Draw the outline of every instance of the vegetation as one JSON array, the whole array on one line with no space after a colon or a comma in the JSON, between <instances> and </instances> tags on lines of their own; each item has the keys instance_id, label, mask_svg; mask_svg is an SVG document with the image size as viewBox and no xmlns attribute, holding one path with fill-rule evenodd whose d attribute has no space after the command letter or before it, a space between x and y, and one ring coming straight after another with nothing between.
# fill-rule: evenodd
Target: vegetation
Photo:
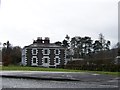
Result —
<instances>
[{"instance_id":1,"label":"vegetation","mask_svg":"<svg viewBox=\"0 0 120 90\"><path fill-rule=\"evenodd\" d=\"M102 71L88 71L91 72L99 74L103 74L110 75L114 75L120 77L120 72L114 72Z\"/></svg>"},{"instance_id":2,"label":"vegetation","mask_svg":"<svg viewBox=\"0 0 120 90\"><path fill-rule=\"evenodd\" d=\"M93 61L88 61L90 62L86 61L81 61L77 60L79 61L69 61L65 67L67 69L81 70L85 70L94 71L103 71L116 72L120 72L120 65L108 64L108 60L107 63L106 60L101 62L101 60L97 61L99 60L95 61L97 60ZM106 62L107 64L104 63Z\"/></svg>"},{"instance_id":3,"label":"vegetation","mask_svg":"<svg viewBox=\"0 0 120 90\"><path fill-rule=\"evenodd\" d=\"M64 47L66 47L67 51L67 55L68 53L67 57L71 56L72 54L72 57L77 58L85 58L89 56L89 58L94 54L96 54L101 51L106 51L110 50L110 46L111 42L109 40L105 40L104 36L102 36L104 35L100 33L99 35L99 39L94 41L90 38L92 37L87 36L83 37L78 36L72 37L70 40L70 38L67 34L65 38L62 42L59 41L55 43L57 44L61 45L60 44ZM74 53L70 53L70 52L72 49Z\"/></svg>"},{"instance_id":4,"label":"vegetation","mask_svg":"<svg viewBox=\"0 0 120 90\"><path fill-rule=\"evenodd\" d=\"M12 70L25 71L56 71L59 72L57 71L64 72L80 72L80 70L73 70L67 69L53 68L45 68L39 67L35 67L21 66L10 65L8 66L2 66L2 68L0 69L5 70Z\"/></svg>"},{"instance_id":5,"label":"vegetation","mask_svg":"<svg viewBox=\"0 0 120 90\"><path fill-rule=\"evenodd\" d=\"M3 44L2 53L2 61L4 66L9 66L7 65L12 64L16 65L21 62L21 48L18 46L13 47L8 40L7 42Z\"/></svg>"},{"instance_id":6,"label":"vegetation","mask_svg":"<svg viewBox=\"0 0 120 90\"><path fill-rule=\"evenodd\" d=\"M8 71L48 71L61 72L87 72L91 73L104 74L111 75L120 76L120 73L118 72L109 72L105 71L107 72L103 71L94 71L82 70L78 70L64 69L52 68L48 68L34 67L21 66L17 66L11 65L9 66L2 66L4 67L0 66L1 71L2 70L6 71L10 70ZM1 69L1 67L2 67L2 68Z\"/></svg>"}]
</instances>

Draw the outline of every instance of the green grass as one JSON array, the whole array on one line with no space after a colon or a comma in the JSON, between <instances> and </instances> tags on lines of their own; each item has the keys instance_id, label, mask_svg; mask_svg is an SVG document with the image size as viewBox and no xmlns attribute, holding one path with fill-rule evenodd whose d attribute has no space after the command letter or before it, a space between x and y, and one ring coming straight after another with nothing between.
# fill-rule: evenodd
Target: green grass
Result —
<instances>
[{"instance_id":1,"label":"green grass","mask_svg":"<svg viewBox=\"0 0 120 90\"><path fill-rule=\"evenodd\" d=\"M34 67L20 66L16 66L10 65L12 66L2 66L2 69L0 70L5 70L3 71L7 70L11 71L9 70L14 71L12 70L19 71L55 71L58 72L56 71L63 72L80 72L80 70L73 70L65 69L51 68L46 68L38 67Z\"/></svg>"},{"instance_id":2,"label":"green grass","mask_svg":"<svg viewBox=\"0 0 120 90\"><path fill-rule=\"evenodd\" d=\"M34 67L20 66L15 66L12 65L8 66L0 66L0 70L7 71L48 71L61 72L86 72L91 73L104 74L109 75L120 76L120 72L114 72L100 71L94 71L80 70L75 70L65 69L51 68L46 68L38 67Z\"/></svg>"},{"instance_id":3,"label":"green grass","mask_svg":"<svg viewBox=\"0 0 120 90\"><path fill-rule=\"evenodd\" d=\"M120 78L120 72L114 72L102 71L87 71L90 72L100 74L110 75L119 76Z\"/></svg>"}]
</instances>

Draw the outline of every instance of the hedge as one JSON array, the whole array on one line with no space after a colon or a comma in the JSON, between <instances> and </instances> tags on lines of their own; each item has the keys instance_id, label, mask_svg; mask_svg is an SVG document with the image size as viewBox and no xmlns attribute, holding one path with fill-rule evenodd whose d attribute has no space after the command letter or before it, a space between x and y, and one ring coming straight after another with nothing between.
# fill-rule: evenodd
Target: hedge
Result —
<instances>
[{"instance_id":1,"label":"hedge","mask_svg":"<svg viewBox=\"0 0 120 90\"><path fill-rule=\"evenodd\" d=\"M85 63L81 62L80 64L80 61L70 61L72 62L68 62L65 67L65 69L69 69L80 70L84 70L97 71L107 71L116 72L120 72L120 63L119 65L113 64L87 64L84 62Z\"/></svg>"}]
</instances>

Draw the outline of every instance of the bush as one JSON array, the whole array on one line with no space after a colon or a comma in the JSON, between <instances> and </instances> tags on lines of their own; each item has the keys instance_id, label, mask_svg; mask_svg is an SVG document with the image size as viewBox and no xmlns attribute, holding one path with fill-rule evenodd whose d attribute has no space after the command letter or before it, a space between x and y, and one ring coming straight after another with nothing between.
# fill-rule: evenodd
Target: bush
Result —
<instances>
[{"instance_id":1,"label":"bush","mask_svg":"<svg viewBox=\"0 0 120 90\"><path fill-rule=\"evenodd\" d=\"M67 63L65 67L67 69L81 70L85 70L96 71L106 71L115 72L119 72L120 70L120 65L112 64L92 64L94 63L90 64L86 64L85 61L83 64L83 61L71 61Z\"/></svg>"}]
</instances>

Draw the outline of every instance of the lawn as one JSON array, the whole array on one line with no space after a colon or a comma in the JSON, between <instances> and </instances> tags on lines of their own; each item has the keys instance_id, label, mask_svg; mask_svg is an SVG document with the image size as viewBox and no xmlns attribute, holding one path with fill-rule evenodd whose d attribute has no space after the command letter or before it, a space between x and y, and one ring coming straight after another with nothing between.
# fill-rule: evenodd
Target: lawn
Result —
<instances>
[{"instance_id":1,"label":"lawn","mask_svg":"<svg viewBox=\"0 0 120 90\"><path fill-rule=\"evenodd\" d=\"M8 70L6 71L10 70L13 71L11 70L20 71L55 71L58 72L56 71L63 72L80 72L80 70L73 70L67 69L53 68L46 68L38 67L34 67L20 66L16 66L10 65L12 66L2 66L1 70L5 70L3 71Z\"/></svg>"},{"instance_id":2,"label":"lawn","mask_svg":"<svg viewBox=\"0 0 120 90\"><path fill-rule=\"evenodd\" d=\"M38 67L34 67L20 66L15 66L12 65L8 66L0 66L0 70L7 71L48 71L61 72L87 72L91 73L104 74L111 75L120 76L120 72L114 72L100 71L94 71L80 70L74 70L66 69L52 68L46 68Z\"/></svg>"}]
</instances>

